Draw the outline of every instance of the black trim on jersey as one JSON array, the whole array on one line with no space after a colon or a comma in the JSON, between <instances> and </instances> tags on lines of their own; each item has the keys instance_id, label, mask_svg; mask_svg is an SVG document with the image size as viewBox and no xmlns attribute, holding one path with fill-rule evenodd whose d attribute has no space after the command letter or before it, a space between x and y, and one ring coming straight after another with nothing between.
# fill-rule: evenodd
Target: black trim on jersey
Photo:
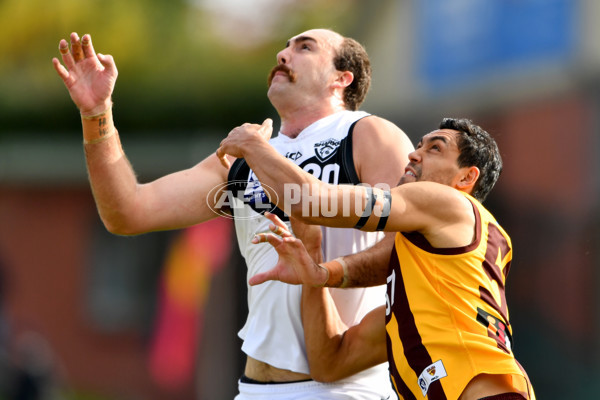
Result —
<instances>
[{"instance_id":1,"label":"black trim on jersey","mask_svg":"<svg viewBox=\"0 0 600 400\"><path fill-rule=\"evenodd\" d=\"M247 185L247 181L236 179L236 177L242 176L247 177L250 172L249 166L243 158L239 158L234 161L228 173L228 190L235 196L233 197L238 197L239 192L244 192ZM232 212L233 215L233 209Z\"/></svg>"},{"instance_id":2,"label":"black trim on jersey","mask_svg":"<svg viewBox=\"0 0 600 400\"><path fill-rule=\"evenodd\" d=\"M239 181L235 181L235 177L244 172L246 176L249 173L250 169L248 165L243 158L237 158L234 162L230 168L227 179L228 179L228 190L232 191L237 195L237 191L241 189L241 184L240 186Z\"/></svg>"},{"instance_id":3,"label":"black trim on jersey","mask_svg":"<svg viewBox=\"0 0 600 400\"><path fill-rule=\"evenodd\" d=\"M359 121L369 116L366 116L359 119L352 123L348 131L347 135L342 141L340 146L340 150L342 153L341 157L342 165L350 183L356 185L361 183L354 165L353 154L353 134L355 126Z\"/></svg>"}]
</instances>

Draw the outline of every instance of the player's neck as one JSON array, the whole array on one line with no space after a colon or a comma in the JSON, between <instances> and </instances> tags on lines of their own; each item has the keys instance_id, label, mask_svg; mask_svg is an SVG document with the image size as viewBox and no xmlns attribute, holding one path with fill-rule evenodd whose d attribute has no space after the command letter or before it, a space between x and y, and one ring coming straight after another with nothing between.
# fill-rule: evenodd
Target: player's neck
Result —
<instances>
[{"instance_id":1,"label":"player's neck","mask_svg":"<svg viewBox=\"0 0 600 400\"><path fill-rule=\"evenodd\" d=\"M319 107L305 107L290 111L280 113L281 121L281 125L280 132L285 135L291 138L297 137L302 131L315 122L321 119L343 110L344 110L344 106L337 106L333 107L327 106L321 106Z\"/></svg>"}]
</instances>

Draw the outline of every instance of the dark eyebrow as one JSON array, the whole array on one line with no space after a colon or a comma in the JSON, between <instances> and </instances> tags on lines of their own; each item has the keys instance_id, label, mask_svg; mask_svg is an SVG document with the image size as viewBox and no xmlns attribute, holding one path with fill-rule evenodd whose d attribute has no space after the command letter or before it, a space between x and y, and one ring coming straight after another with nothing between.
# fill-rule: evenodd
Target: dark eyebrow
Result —
<instances>
[{"instance_id":1,"label":"dark eyebrow","mask_svg":"<svg viewBox=\"0 0 600 400\"><path fill-rule=\"evenodd\" d=\"M417 144L416 148L422 147L424 144L424 140L428 143L435 142L433 141L439 140L443 142L444 144L448 144L448 138L444 136L438 135L434 136L428 137L423 137Z\"/></svg>"},{"instance_id":2,"label":"dark eyebrow","mask_svg":"<svg viewBox=\"0 0 600 400\"><path fill-rule=\"evenodd\" d=\"M292 43L292 41L297 43L300 42L307 41L311 41L315 43L317 43L317 40L312 37L308 36L300 36L296 38L287 42L286 44L286 48L290 46Z\"/></svg>"},{"instance_id":3,"label":"dark eyebrow","mask_svg":"<svg viewBox=\"0 0 600 400\"><path fill-rule=\"evenodd\" d=\"M448 143L448 138L440 135L441 136L433 136L427 139L428 142L433 142L439 140L446 144Z\"/></svg>"}]
</instances>

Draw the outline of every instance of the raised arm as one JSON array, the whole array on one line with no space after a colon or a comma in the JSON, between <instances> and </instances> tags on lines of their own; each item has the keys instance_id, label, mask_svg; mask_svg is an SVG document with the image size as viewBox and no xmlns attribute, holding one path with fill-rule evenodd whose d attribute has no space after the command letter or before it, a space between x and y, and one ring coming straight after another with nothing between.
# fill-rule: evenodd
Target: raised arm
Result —
<instances>
[{"instance_id":1,"label":"raised arm","mask_svg":"<svg viewBox=\"0 0 600 400\"><path fill-rule=\"evenodd\" d=\"M207 220L214 217L206 198L210 190L227 180L227 170L221 167L218 158L213 155L192 168L172 174L147 184L138 183L136 176L123 151L113 120L111 95L114 89L118 72L112 56L95 53L90 35L85 35L80 39L76 32L70 35L70 44L64 39L58 44L64 66L57 58L53 58L53 65L66 86L73 101L81 113L86 161L90 182L99 213L108 231L119 234L136 234L156 230L179 228Z\"/></svg>"}]
</instances>

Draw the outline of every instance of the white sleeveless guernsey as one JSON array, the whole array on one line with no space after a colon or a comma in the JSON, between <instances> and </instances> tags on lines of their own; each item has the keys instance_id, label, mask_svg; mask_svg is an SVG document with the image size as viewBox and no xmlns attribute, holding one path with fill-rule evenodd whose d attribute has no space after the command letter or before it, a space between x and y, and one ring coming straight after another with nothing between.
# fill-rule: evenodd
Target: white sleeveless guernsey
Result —
<instances>
[{"instance_id":1,"label":"white sleeveless guernsey","mask_svg":"<svg viewBox=\"0 0 600 400\"><path fill-rule=\"evenodd\" d=\"M238 335L244 340L242 349L247 355L276 367L302 373L309 374L300 310L302 285L287 285L280 282L269 282L248 288L248 318ZM363 112L341 111L313 123L293 139L281 134L269 141L271 145L306 171L329 184L359 184L352 157L352 130L356 121L370 114ZM256 233L268 231L269 221L260 214L265 211L277 213L290 226L288 218L279 210L270 205L258 181L243 159L238 159L232 166L229 176L230 188L234 193L236 204L233 210L239 247L248 267L247 278L274 267L278 260L277 252L268 244L252 244L251 240ZM365 314L385 302L385 286L368 288L346 289L329 289L344 322L349 326L357 324ZM324 260L331 260L337 257L358 252L371 246L383 237L381 233L367 232L351 229L322 227ZM387 393L390 387L387 362L339 382L363 383L378 392Z\"/></svg>"}]
</instances>

